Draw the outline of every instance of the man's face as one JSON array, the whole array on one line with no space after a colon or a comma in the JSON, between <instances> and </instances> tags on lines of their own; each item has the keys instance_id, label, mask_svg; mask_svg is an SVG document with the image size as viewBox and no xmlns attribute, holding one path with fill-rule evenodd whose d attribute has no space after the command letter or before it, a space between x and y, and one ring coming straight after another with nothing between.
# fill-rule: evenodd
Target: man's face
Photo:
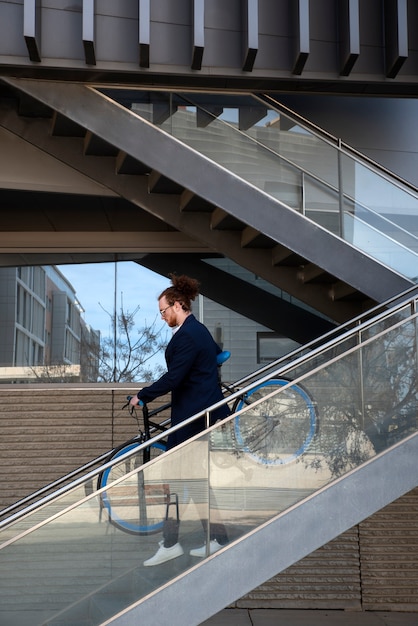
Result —
<instances>
[{"instance_id":1,"label":"man's face","mask_svg":"<svg viewBox=\"0 0 418 626\"><path fill-rule=\"evenodd\" d=\"M159 309L161 317L166 322L169 327L175 327L177 324L177 320L176 305L179 303L174 303L174 305L170 305L164 295L159 301Z\"/></svg>"}]
</instances>

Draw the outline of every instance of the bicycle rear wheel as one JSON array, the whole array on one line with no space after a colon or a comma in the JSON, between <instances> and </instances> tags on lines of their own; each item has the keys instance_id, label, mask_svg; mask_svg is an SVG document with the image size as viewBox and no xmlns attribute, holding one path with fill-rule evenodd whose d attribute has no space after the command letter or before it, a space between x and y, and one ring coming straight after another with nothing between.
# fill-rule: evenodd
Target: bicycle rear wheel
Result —
<instances>
[{"instance_id":1,"label":"bicycle rear wheel","mask_svg":"<svg viewBox=\"0 0 418 626\"><path fill-rule=\"evenodd\" d=\"M153 534L162 530L166 512L166 506L169 496L168 485L162 485L146 484L143 471L138 471L118 485L110 485L115 481L141 466L146 459L149 451L151 458L166 450L165 445L158 442L142 453L134 454L127 459L114 464L102 472L98 478L98 489L109 487L100 494L102 508L107 511L110 523L124 532L141 535ZM136 441L123 445L113 451L108 460L110 461L118 458L129 452L133 452L139 445Z\"/></svg>"},{"instance_id":2,"label":"bicycle rear wheel","mask_svg":"<svg viewBox=\"0 0 418 626\"><path fill-rule=\"evenodd\" d=\"M309 395L300 385L292 384L286 388L290 381L284 379L273 379L255 387L236 402L234 408L234 413L248 406L246 411L235 417L234 424L237 445L253 459L260 464L276 465L287 464L305 452L309 446L315 434L317 427L317 412L313 401ZM282 386L283 390L264 400L270 393L277 391ZM256 406L252 406L257 400L261 400Z\"/></svg>"}]
</instances>

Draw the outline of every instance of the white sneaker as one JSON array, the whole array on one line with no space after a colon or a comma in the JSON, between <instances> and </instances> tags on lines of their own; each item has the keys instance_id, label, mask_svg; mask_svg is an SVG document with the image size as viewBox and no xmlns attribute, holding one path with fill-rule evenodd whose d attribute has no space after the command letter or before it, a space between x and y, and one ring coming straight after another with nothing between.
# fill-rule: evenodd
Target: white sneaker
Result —
<instances>
[{"instance_id":1,"label":"white sneaker","mask_svg":"<svg viewBox=\"0 0 418 626\"><path fill-rule=\"evenodd\" d=\"M179 543L177 543L171 547L168 548L164 547L163 542L160 542L159 547L157 551L154 556L147 560L142 564L145 566L152 566L160 564L183 555L184 553L183 549Z\"/></svg>"},{"instance_id":2,"label":"white sneaker","mask_svg":"<svg viewBox=\"0 0 418 626\"><path fill-rule=\"evenodd\" d=\"M206 542L204 545L199 548L193 549L190 551L190 555L196 557L202 558L206 556L207 554L207 549ZM212 554L219 550L222 546L223 545L220 545L216 539L210 541L209 548L209 554Z\"/></svg>"}]
</instances>

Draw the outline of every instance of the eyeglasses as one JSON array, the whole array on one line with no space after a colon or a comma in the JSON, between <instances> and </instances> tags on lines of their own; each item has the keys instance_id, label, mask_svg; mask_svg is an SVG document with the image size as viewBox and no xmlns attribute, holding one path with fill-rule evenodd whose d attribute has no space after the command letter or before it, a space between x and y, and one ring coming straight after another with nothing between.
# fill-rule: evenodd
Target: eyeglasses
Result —
<instances>
[{"instance_id":1,"label":"eyeglasses","mask_svg":"<svg viewBox=\"0 0 418 626\"><path fill-rule=\"evenodd\" d=\"M170 308L174 306L174 304L167 306L166 308L159 311L161 316L161 317L165 317L166 311Z\"/></svg>"}]
</instances>

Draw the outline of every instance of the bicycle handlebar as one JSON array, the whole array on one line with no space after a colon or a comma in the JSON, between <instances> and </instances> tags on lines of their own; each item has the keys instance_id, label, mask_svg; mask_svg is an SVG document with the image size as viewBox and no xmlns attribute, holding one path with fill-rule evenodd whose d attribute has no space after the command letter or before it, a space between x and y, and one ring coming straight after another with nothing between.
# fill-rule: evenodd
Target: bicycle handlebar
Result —
<instances>
[{"instance_id":1,"label":"bicycle handlebar","mask_svg":"<svg viewBox=\"0 0 418 626\"><path fill-rule=\"evenodd\" d=\"M124 408L129 404L131 400L134 396L129 395L125 398L127 399L127 403L125 404L123 408ZM141 400L139 400L138 405L139 406L141 407L144 406L144 402Z\"/></svg>"}]
</instances>

